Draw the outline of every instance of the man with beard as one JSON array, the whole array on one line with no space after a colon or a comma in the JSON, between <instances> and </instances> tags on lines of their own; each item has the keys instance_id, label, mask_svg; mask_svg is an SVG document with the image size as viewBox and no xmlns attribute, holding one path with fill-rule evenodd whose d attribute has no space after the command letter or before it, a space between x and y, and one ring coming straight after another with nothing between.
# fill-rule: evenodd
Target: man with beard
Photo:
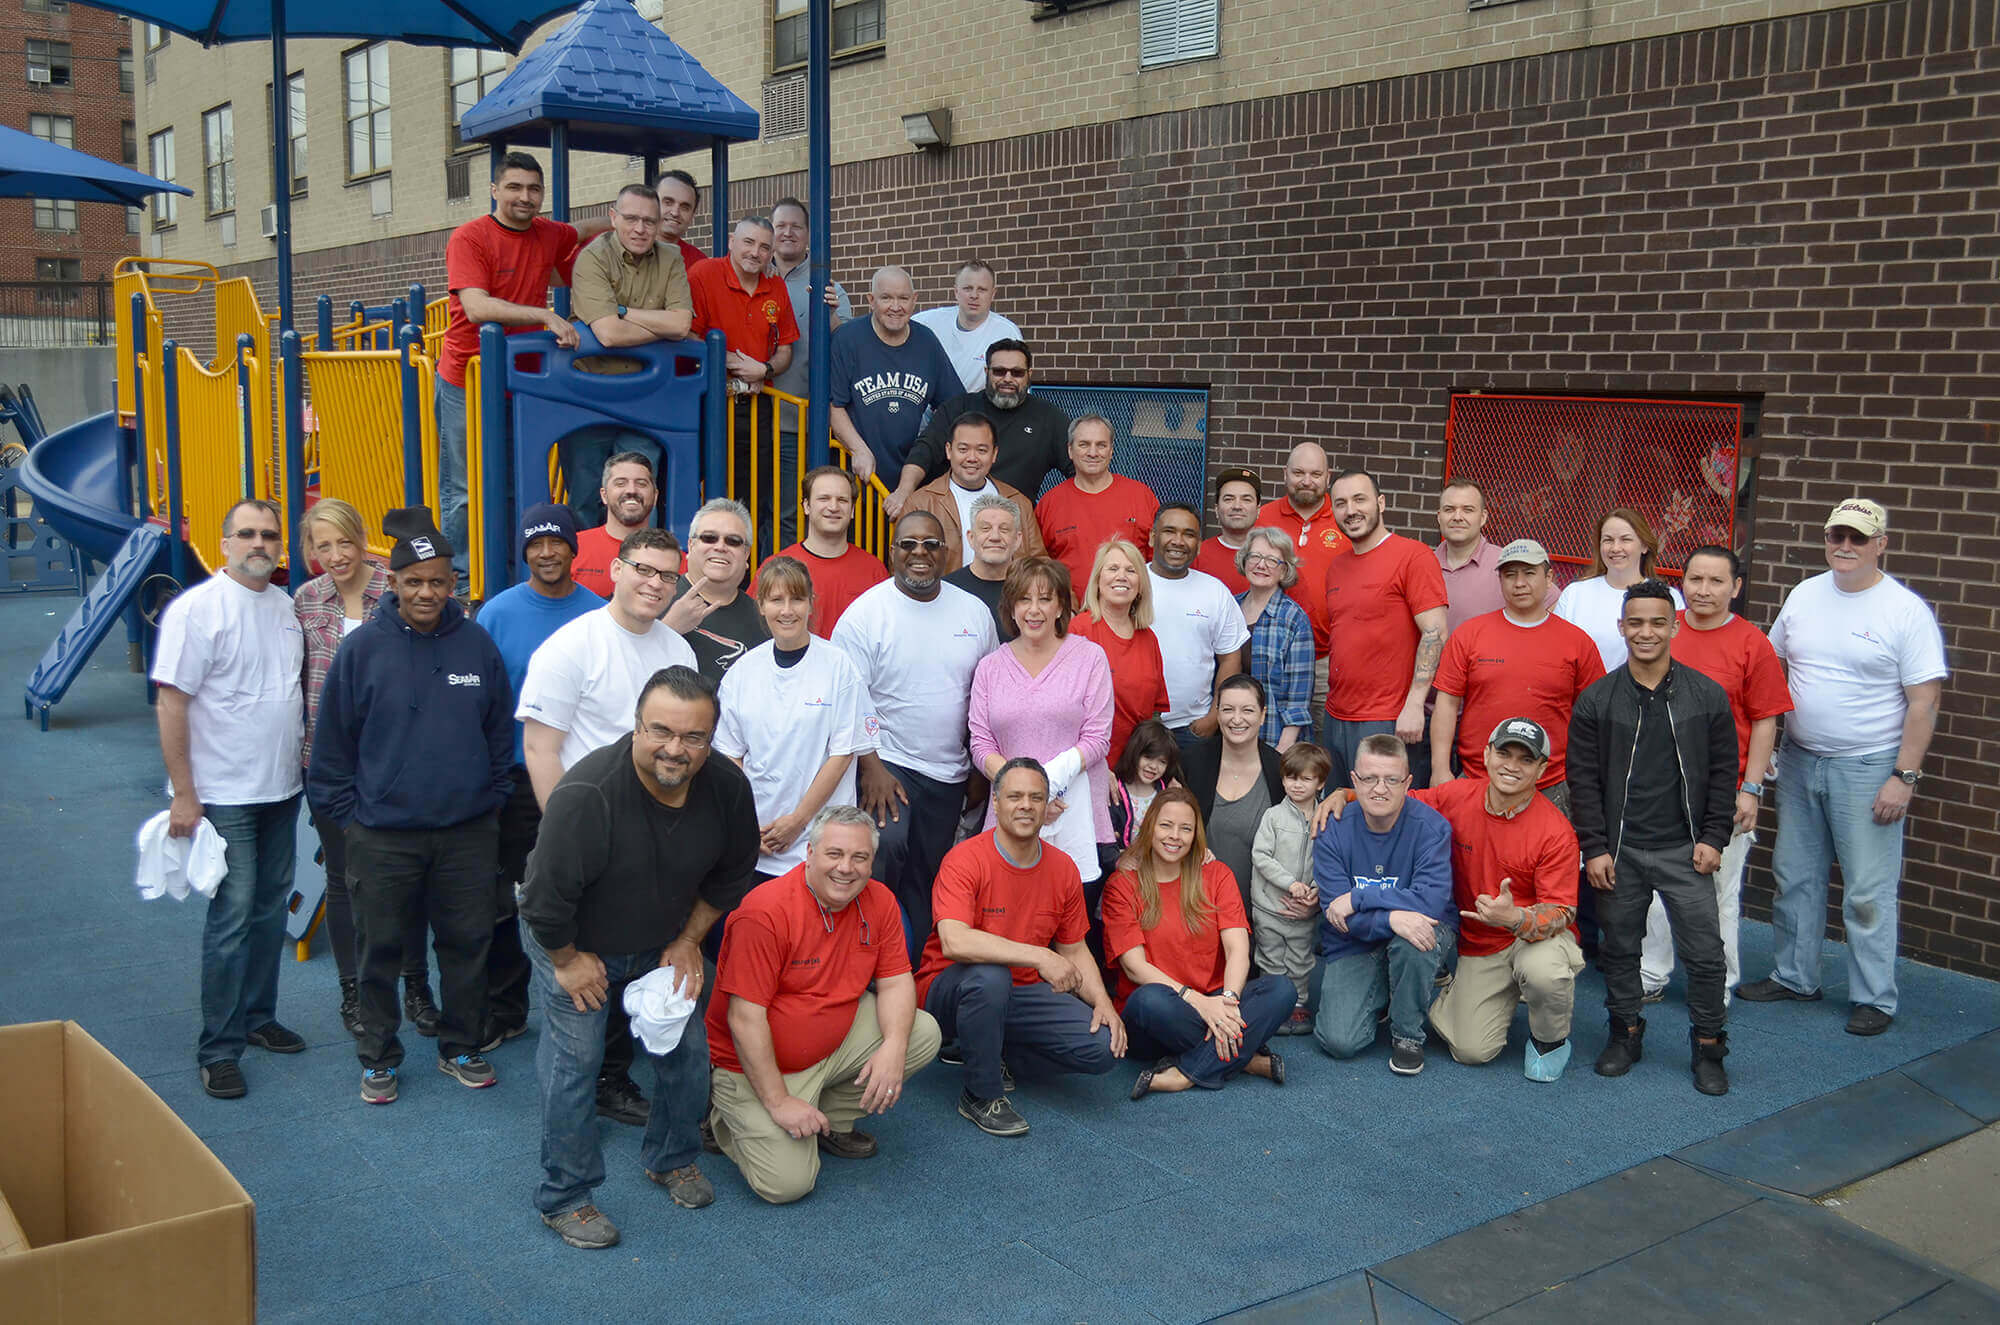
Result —
<instances>
[{"instance_id":1,"label":"man with beard","mask_svg":"<svg viewBox=\"0 0 2000 1325\"><path fill-rule=\"evenodd\" d=\"M1255 525L1281 528L1294 540L1300 559L1297 579L1287 592L1306 612L1314 630L1315 682L1312 709L1316 716L1326 708L1331 638L1325 583L1328 566L1350 545L1334 512L1329 491L1330 464L1324 448L1309 442L1296 445L1288 455L1284 472L1285 494L1266 502L1257 515ZM1334 778L1343 782L1351 769L1336 756ZM1311 739L1309 731L1301 739Z\"/></svg>"},{"instance_id":2,"label":"man with beard","mask_svg":"<svg viewBox=\"0 0 2000 1325\"><path fill-rule=\"evenodd\" d=\"M304 637L287 595L270 587L283 544L279 512L270 503L249 499L233 506L223 519L223 571L173 599L162 618L152 677L158 688L158 727L172 794L168 831L174 837L191 837L205 817L225 843L226 872L207 908L201 948L201 1020L196 1062L204 1090L215 1098L240 1098L247 1089L238 1061L246 1044L283 1054L303 1051L305 1040L274 1020L279 964L285 933L285 906L293 884L304 713L303 689Z\"/></svg>"},{"instance_id":3,"label":"man with beard","mask_svg":"<svg viewBox=\"0 0 2000 1325\"><path fill-rule=\"evenodd\" d=\"M953 397L958 378L949 358L931 331L910 321L916 298L909 274L898 266L880 268L870 281L871 316L843 325L830 341L830 427L848 453L850 468L863 485L879 471L886 483L902 474L907 453L919 434L926 410L938 408ZM885 503L885 512L893 519L900 511L900 503Z\"/></svg>"},{"instance_id":4,"label":"man with beard","mask_svg":"<svg viewBox=\"0 0 2000 1325\"><path fill-rule=\"evenodd\" d=\"M956 570L971 558L971 506L983 496L998 496L1015 505L1020 511L1024 553L1035 557L1044 553L1040 531L1035 521L1033 500L1024 491L990 477L995 451L995 427L993 421L983 414L969 413L956 420L946 450L950 473L926 485L913 495L904 513L923 511L935 516L945 531L947 573Z\"/></svg>"},{"instance_id":5,"label":"man with beard","mask_svg":"<svg viewBox=\"0 0 2000 1325\"><path fill-rule=\"evenodd\" d=\"M609 600L613 592L610 567L624 541L633 533L651 524L658 493L652 462L645 454L627 451L609 457L603 468L599 498L605 512L604 525L581 530L577 538L577 553L571 570L576 580L601 599Z\"/></svg>"},{"instance_id":6,"label":"man with beard","mask_svg":"<svg viewBox=\"0 0 2000 1325\"><path fill-rule=\"evenodd\" d=\"M1055 486L1036 504L1036 516L1048 554L1063 562L1070 571L1072 586L1080 603L1099 547L1112 538L1123 538L1135 544L1142 557L1150 557L1150 530L1159 505L1157 496L1141 481L1111 472L1115 434L1109 421L1099 414L1087 414L1070 423L1068 451L1076 476Z\"/></svg>"},{"instance_id":7,"label":"man with beard","mask_svg":"<svg viewBox=\"0 0 2000 1325\"><path fill-rule=\"evenodd\" d=\"M1245 593L1249 587L1247 579L1235 566L1236 555L1245 545L1249 531L1259 523L1262 484L1253 471L1241 468L1219 470L1215 482L1214 514L1220 532L1202 543L1193 568L1218 578L1235 594ZM1324 688L1324 660L1322 655L1316 670L1316 684L1322 699Z\"/></svg>"},{"instance_id":8,"label":"man with beard","mask_svg":"<svg viewBox=\"0 0 2000 1325\"><path fill-rule=\"evenodd\" d=\"M1032 502L1039 494L1051 469L1070 476L1076 470L1068 444L1070 419L1058 406L1029 392L1033 357L1025 342L1005 338L988 347L985 384L949 399L933 414L931 422L907 453L897 486L884 505L894 517L920 485L937 480L948 468L946 449L958 419L974 413L983 414L994 423L996 454L992 469L995 479L1023 491ZM1107 448L1103 466L1108 470L1110 458Z\"/></svg>"},{"instance_id":9,"label":"man with beard","mask_svg":"<svg viewBox=\"0 0 2000 1325\"><path fill-rule=\"evenodd\" d=\"M1222 583L1190 566L1200 545L1200 515L1191 507L1180 503L1163 504L1155 516L1149 574L1154 606L1153 630L1159 641L1172 708L1161 718L1183 749L1218 730L1213 699L1223 680L1243 670L1243 647L1250 635L1240 606Z\"/></svg>"},{"instance_id":10,"label":"man with beard","mask_svg":"<svg viewBox=\"0 0 2000 1325\"><path fill-rule=\"evenodd\" d=\"M1418 787L1431 784L1430 748L1425 739L1424 705L1447 639L1447 595L1436 557L1420 542L1388 532L1381 519L1386 503L1373 476L1362 470L1346 470L1336 477L1329 501L1350 546L1348 553L1334 557L1326 567L1324 615L1331 637L1327 723L1321 742L1334 758L1334 782L1347 781L1361 738L1379 732L1392 732L1410 747L1411 773Z\"/></svg>"},{"instance_id":11,"label":"man with beard","mask_svg":"<svg viewBox=\"0 0 2000 1325\"><path fill-rule=\"evenodd\" d=\"M879 741L878 751L859 756L859 802L882 830L874 874L894 892L908 914L912 955L931 929L931 888L940 864L953 842L972 768L968 753L968 713L972 676L980 660L999 645L993 614L977 598L941 581L947 544L938 518L926 512L912 512L898 522L890 554L891 579L867 591L850 606L833 633L833 642L848 652L869 691L865 708Z\"/></svg>"},{"instance_id":12,"label":"man with beard","mask_svg":"<svg viewBox=\"0 0 2000 1325\"><path fill-rule=\"evenodd\" d=\"M729 760L709 757L718 714L714 688L690 667L674 666L657 671L643 686L626 734L574 763L550 796L521 904L545 1027L536 1065L542 1108L542 1181L533 1199L544 1223L570 1246L595 1250L617 1244L619 1231L591 1202L605 1175L603 1151L591 1108L605 1037L605 1011L624 983L669 966L674 986L692 1000L701 994L705 974L700 947L710 928L741 899L754 879L759 833L753 794L746 775ZM640 1148L643 1171L683 1208L702 1208L713 1200L713 1187L697 1166L702 1147L699 1126L709 1099L708 1047L701 1020L692 1016L670 1054L645 1053L654 1075L654 1101Z\"/></svg>"},{"instance_id":13,"label":"man with beard","mask_svg":"<svg viewBox=\"0 0 2000 1325\"><path fill-rule=\"evenodd\" d=\"M729 498L715 498L701 505L689 525L688 574L663 620L688 640L703 675L719 687L723 674L743 653L770 638L754 599L743 591L750 558L748 509Z\"/></svg>"}]
</instances>

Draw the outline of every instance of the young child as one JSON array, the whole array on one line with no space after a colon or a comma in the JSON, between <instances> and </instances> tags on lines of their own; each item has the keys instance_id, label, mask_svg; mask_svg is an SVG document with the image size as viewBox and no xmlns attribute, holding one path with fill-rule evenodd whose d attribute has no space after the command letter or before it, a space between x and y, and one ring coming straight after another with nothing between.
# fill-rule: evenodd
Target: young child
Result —
<instances>
[{"instance_id":1,"label":"young child","mask_svg":"<svg viewBox=\"0 0 2000 1325\"><path fill-rule=\"evenodd\" d=\"M1129 847L1157 792L1183 780L1179 749L1170 731L1156 718L1150 718L1134 726L1114 771L1109 797L1113 840L1112 859Z\"/></svg>"},{"instance_id":2,"label":"young child","mask_svg":"<svg viewBox=\"0 0 2000 1325\"><path fill-rule=\"evenodd\" d=\"M1251 908L1254 959L1260 971L1287 976L1295 986L1298 1002L1280 1034L1307 1034L1313 1027L1307 1009L1309 981L1315 964L1319 924L1318 893L1314 884L1311 818L1331 768L1330 755L1318 745L1302 741L1292 746L1280 760L1285 801L1264 812L1253 842Z\"/></svg>"}]
</instances>

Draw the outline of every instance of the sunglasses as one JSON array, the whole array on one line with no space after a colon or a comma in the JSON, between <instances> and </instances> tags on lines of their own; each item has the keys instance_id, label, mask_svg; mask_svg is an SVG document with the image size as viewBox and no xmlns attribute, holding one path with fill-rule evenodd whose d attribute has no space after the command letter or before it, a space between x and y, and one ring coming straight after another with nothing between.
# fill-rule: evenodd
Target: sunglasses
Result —
<instances>
[{"instance_id":1,"label":"sunglasses","mask_svg":"<svg viewBox=\"0 0 2000 1325\"><path fill-rule=\"evenodd\" d=\"M1855 530L1843 527L1825 529L1825 542L1832 547L1847 544L1858 546L1864 546L1873 541L1872 537Z\"/></svg>"},{"instance_id":2,"label":"sunglasses","mask_svg":"<svg viewBox=\"0 0 2000 1325\"><path fill-rule=\"evenodd\" d=\"M1030 372L1028 368L996 367L989 366L987 370L990 376L1006 378L1026 378Z\"/></svg>"},{"instance_id":3,"label":"sunglasses","mask_svg":"<svg viewBox=\"0 0 2000 1325\"><path fill-rule=\"evenodd\" d=\"M736 534L723 534L710 531L705 531L698 534L693 535L691 541L709 545L720 543L732 549L741 548L747 546L747 540L744 536Z\"/></svg>"},{"instance_id":4,"label":"sunglasses","mask_svg":"<svg viewBox=\"0 0 2000 1325\"><path fill-rule=\"evenodd\" d=\"M894 545L897 549L906 553L921 551L935 553L943 549L944 545L942 540L931 538L920 539L914 538L904 538L896 541Z\"/></svg>"}]
</instances>

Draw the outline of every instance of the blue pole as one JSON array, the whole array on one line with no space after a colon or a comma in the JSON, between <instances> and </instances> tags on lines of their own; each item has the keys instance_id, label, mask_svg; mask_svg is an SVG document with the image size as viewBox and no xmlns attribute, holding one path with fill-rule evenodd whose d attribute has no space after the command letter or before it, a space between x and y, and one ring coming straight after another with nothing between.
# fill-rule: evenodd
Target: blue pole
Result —
<instances>
[{"instance_id":1,"label":"blue pole","mask_svg":"<svg viewBox=\"0 0 2000 1325\"><path fill-rule=\"evenodd\" d=\"M322 353L333 350L332 337L332 302L330 296L323 294L316 299L316 313L317 347Z\"/></svg>"},{"instance_id":2,"label":"blue pole","mask_svg":"<svg viewBox=\"0 0 2000 1325\"><path fill-rule=\"evenodd\" d=\"M251 387L248 364L245 357L254 347L253 337L248 333L240 333L236 341L237 403L241 452L241 495L246 498L255 496L256 456L251 410L249 404Z\"/></svg>"},{"instance_id":3,"label":"blue pole","mask_svg":"<svg viewBox=\"0 0 2000 1325\"><path fill-rule=\"evenodd\" d=\"M413 353L422 346L422 333L417 327L406 325L399 329L399 347L402 405L404 506L411 507L424 506L424 482L419 384Z\"/></svg>"},{"instance_id":4,"label":"blue pole","mask_svg":"<svg viewBox=\"0 0 2000 1325\"><path fill-rule=\"evenodd\" d=\"M420 333L424 330L427 313L427 293L424 286L418 282L412 282L408 289L408 303L409 325L414 326Z\"/></svg>"},{"instance_id":5,"label":"blue pole","mask_svg":"<svg viewBox=\"0 0 2000 1325\"><path fill-rule=\"evenodd\" d=\"M805 438L809 469L829 464L831 319L823 295L830 286L831 213L830 16L832 0L809 0L809 29L808 108L809 124L808 203L810 210L808 363L808 400Z\"/></svg>"},{"instance_id":6,"label":"blue pole","mask_svg":"<svg viewBox=\"0 0 2000 1325\"><path fill-rule=\"evenodd\" d=\"M712 256L727 255L729 234L728 171L728 146L726 141L718 139L712 144L712 174L711 197L712 223Z\"/></svg>"},{"instance_id":7,"label":"blue pole","mask_svg":"<svg viewBox=\"0 0 2000 1325\"><path fill-rule=\"evenodd\" d=\"M409 320L409 311L406 298L398 297L391 301L387 342L382 348L394 348L397 342L397 333Z\"/></svg>"},{"instance_id":8,"label":"blue pole","mask_svg":"<svg viewBox=\"0 0 2000 1325\"><path fill-rule=\"evenodd\" d=\"M168 520L171 574L176 583L185 586L189 583L185 534L183 527L183 487L181 467L181 442L178 412L177 342L168 339L163 346L162 364L166 441Z\"/></svg>"},{"instance_id":9,"label":"blue pole","mask_svg":"<svg viewBox=\"0 0 2000 1325\"><path fill-rule=\"evenodd\" d=\"M482 461L479 475L485 528L468 531L468 538L481 538L484 551L485 594L488 599L513 582L513 561L509 549L509 531L518 527L518 517L513 508L510 478L511 464L507 410L508 339L498 324L486 323L480 329L481 393L478 405L482 427Z\"/></svg>"},{"instance_id":10,"label":"blue pole","mask_svg":"<svg viewBox=\"0 0 2000 1325\"><path fill-rule=\"evenodd\" d=\"M703 410L703 455L702 478L705 500L728 495L727 440L727 419L732 403L728 393L726 336L718 329L710 329L705 336L705 394Z\"/></svg>"},{"instance_id":11,"label":"blue pole","mask_svg":"<svg viewBox=\"0 0 2000 1325\"><path fill-rule=\"evenodd\" d=\"M279 325L281 333L292 330L293 273L290 192L288 67L285 0L270 0L269 13L271 26L273 159L273 194L278 287Z\"/></svg>"},{"instance_id":12,"label":"blue pole","mask_svg":"<svg viewBox=\"0 0 2000 1325\"><path fill-rule=\"evenodd\" d=\"M280 333L280 348L285 435L284 458L284 485L285 505L292 546L288 549L289 565L300 572L288 577L288 587L293 593L306 582L302 572L307 563L302 538L305 493L302 348L299 334L288 328Z\"/></svg>"},{"instance_id":13,"label":"blue pole","mask_svg":"<svg viewBox=\"0 0 2000 1325\"><path fill-rule=\"evenodd\" d=\"M570 221L569 131L566 124L558 122L550 125L551 177L551 210L555 220L566 223ZM562 316L569 317L571 305L569 289L565 286L554 290L553 306Z\"/></svg>"}]
</instances>

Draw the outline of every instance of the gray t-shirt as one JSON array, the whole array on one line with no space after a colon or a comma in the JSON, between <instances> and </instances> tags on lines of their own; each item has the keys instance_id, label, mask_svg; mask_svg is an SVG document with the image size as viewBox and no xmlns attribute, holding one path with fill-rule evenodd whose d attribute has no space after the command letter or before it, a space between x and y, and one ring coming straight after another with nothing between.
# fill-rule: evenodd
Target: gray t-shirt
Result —
<instances>
[{"instance_id":1,"label":"gray t-shirt","mask_svg":"<svg viewBox=\"0 0 2000 1325\"><path fill-rule=\"evenodd\" d=\"M1235 801L1228 801L1217 795L1206 824L1208 846L1218 860L1227 865L1235 877L1247 910L1252 879L1253 842L1263 815L1271 806L1268 786L1260 771L1247 792Z\"/></svg>"},{"instance_id":2,"label":"gray t-shirt","mask_svg":"<svg viewBox=\"0 0 2000 1325\"><path fill-rule=\"evenodd\" d=\"M789 366L771 382L773 389L805 399L809 394L810 330L810 259L799 261L784 278L789 296L800 330L800 338L793 346L793 357ZM838 324L851 320L853 316L849 295L837 281L832 284L837 300Z\"/></svg>"}]
</instances>

